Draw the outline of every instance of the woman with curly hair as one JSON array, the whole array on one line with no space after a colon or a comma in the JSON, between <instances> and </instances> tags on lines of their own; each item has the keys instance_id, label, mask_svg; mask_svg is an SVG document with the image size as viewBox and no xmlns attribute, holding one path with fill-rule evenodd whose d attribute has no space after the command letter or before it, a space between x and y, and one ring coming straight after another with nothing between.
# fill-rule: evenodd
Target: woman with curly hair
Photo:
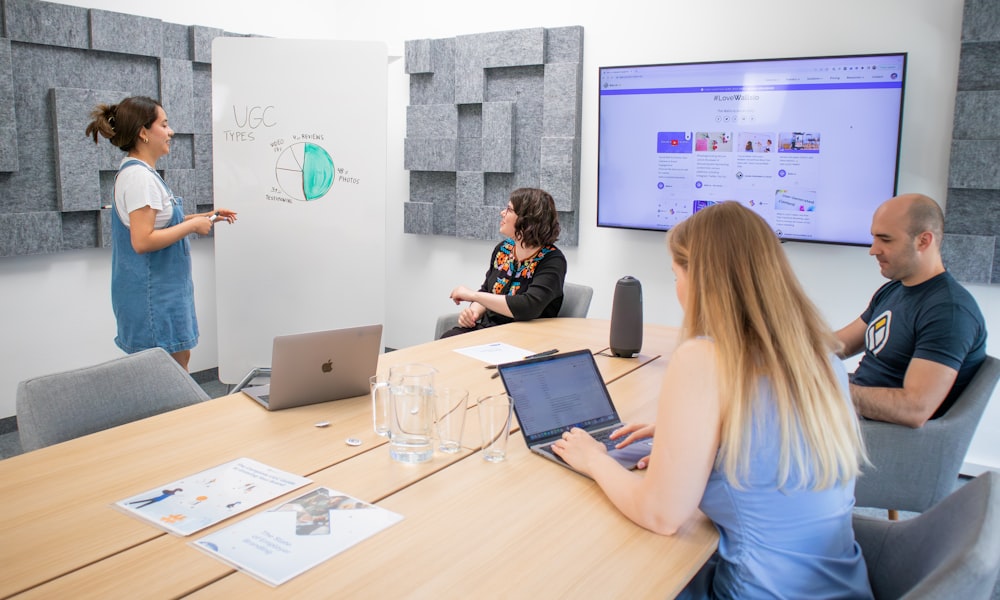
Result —
<instances>
[{"instance_id":1,"label":"woman with curly hair","mask_svg":"<svg viewBox=\"0 0 1000 600\"><path fill-rule=\"evenodd\" d=\"M501 212L500 233L506 238L494 248L484 282L476 292L462 285L454 288L449 297L457 304L470 302L459 314L458 325L442 334L442 338L505 323L557 316L563 302L563 287L567 266L565 256L554 244L561 232L554 201L550 194L538 188L518 188L511 193L508 204Z\"/></svg>"}]
</instances>

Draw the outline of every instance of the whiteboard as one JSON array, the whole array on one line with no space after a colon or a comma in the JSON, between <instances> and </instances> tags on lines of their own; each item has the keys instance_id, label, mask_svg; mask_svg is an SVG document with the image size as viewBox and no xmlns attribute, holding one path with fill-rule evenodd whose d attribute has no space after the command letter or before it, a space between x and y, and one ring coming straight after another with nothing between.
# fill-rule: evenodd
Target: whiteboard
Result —
<instances>
[{"instance_id":1,"label":"whiteboard","mask_svg":"<svg viewBox=\"0 0 1000 600\"><path fill-rule=\"evenodd\" d=\"M215 256L218 323L219 379L226 383L236 383L253 368L270 366L272 339L277 335L381 323L385 322L385 207L387 55L385 43L247 38L216 38L212 46L213 167L215 207L238 211L237 223L221 223L215 227Z\"/></svg>"}]
</instances>

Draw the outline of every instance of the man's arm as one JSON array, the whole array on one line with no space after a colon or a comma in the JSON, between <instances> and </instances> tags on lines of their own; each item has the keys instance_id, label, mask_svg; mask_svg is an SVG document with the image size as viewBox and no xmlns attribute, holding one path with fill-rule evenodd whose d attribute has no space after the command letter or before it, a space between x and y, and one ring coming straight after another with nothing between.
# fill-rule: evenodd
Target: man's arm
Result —
<instances>
[{"instance_id":1,"label":"man's arm","mask_svg":"<svg viewBox=\"0 0 1000 600\"><path fill-rule=\"evenodd\" d=\"M957 376L958 371L945 365L924 359L913 358L910 362L905 375L902 388L867 387L850 384L851 395L861 415L870 419L901 424L915 428L923 426L931 417L947 396Z\"/></svg>"},{"instance_id":2,"label":"man's arm","mask_svg":"<svg viewBox=\"0 0 1000 600\"><path fill-rule=\"evenodd\" d=\"M836 337L840 340L844 347L837 355L841 358L848 358L861 352L864 346L864 338L867 325L860 317L835 333Z\"/></svg>"}]
</instances>

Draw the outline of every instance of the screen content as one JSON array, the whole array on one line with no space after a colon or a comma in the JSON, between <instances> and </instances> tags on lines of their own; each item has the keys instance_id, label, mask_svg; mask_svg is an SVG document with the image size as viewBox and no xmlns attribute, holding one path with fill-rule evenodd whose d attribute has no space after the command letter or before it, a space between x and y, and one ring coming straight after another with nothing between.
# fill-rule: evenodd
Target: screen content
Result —
<instances>
[{"instance_id":1,"label":"screen content","mask_svg":"<svg viewBox=\"0 0 1000 600\"><path fill-rule=\"evenodd\" d=\"M868 246L871 242L870 221L876 207L896 193L906 59L906 53L896 54L609 67L600 67L598 182L598 226L666 231L700 208L722 201L739 201L765 218L781 239Z\"/></svg>"},{"instance_id":2,"label":"screen content","mask_svg":"<svg viewBox=\"0 0 1000 600\"><path fill-rule=\"evenodd\" d=\"M505 387L513 400L517 419L529 443L560 434L573 426L584 427L618 420L618 416L610 400L599 372L589 351L569 353L549 360L503 367L502 375Z\"/></svg>"}]
</instances>

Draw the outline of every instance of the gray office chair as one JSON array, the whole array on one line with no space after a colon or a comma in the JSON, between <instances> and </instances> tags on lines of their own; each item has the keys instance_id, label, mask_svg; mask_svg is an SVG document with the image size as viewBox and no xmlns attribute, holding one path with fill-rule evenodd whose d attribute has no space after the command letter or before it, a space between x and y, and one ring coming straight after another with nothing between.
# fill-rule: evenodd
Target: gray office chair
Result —
<instances>
[{"instance_id":1,"label":"gray office chair","mask_svg":"<svg viewBox=\"0 0 1000 600\"><path fill-rule=\"evenodd\" d=\"M988 355L985 361L947 413L917 429L883 422L866 420L862 421L862 432L873 466L865 468L856 485L856 505L860 506L919 512L923 512L950 494L957 485L959 471L983 412L1000 377L1000 360Z\"/></svg>"},{"instance_id":2,"label":"gray office chair","mask_svg":"<svg viewBox=\"0 0 1000 600\"><path fill-rule=\"evenodd\" d=\"M574 318L585 318L588 314L593 294L593 287L569 282L564 282L563 290L564 294L563 303L557 317ZM443 333L458 325L458 313L449 313L438 317L436 324L434 339L440 339Z\"/></svg>"},{"instance_id":3,"label":"gray office chair","mask_svg":"<svg viewBox=\"0 0 1000 600\"><path fill-rule=\"evenodd\" d=\"M18 428L22 445L26 452L209 399L208 395L168 353L160 348L154 348L91 366L21 381L17 386L16 407Z\"/></svg>"},{"instance_id":4,"label":"gray office chair","mask_svg":"<svg viewBox=\"0 0 1000 600\"><path fill-rule=\"evenodd\" d=\"M926 512L908 520L888 521L857 514L853 516L855 535L864 555L875 599L902 598L910 600L952 598L961 599L990 598L1000 569L1000 476L992 472L987 472L963 486Z\"/></svg>"},{"instance_id":5,"label":"gray office chair","mask_svg":"<svg viewBox=\"0 0 1000 600\"><path fill-rule=\"evenodd\" d=\"M563 303L557 316L561 318L586 318L588 314L594 291L592 287L580 284L564 282L564 298Z\"/></svg>"}]
</instances>

